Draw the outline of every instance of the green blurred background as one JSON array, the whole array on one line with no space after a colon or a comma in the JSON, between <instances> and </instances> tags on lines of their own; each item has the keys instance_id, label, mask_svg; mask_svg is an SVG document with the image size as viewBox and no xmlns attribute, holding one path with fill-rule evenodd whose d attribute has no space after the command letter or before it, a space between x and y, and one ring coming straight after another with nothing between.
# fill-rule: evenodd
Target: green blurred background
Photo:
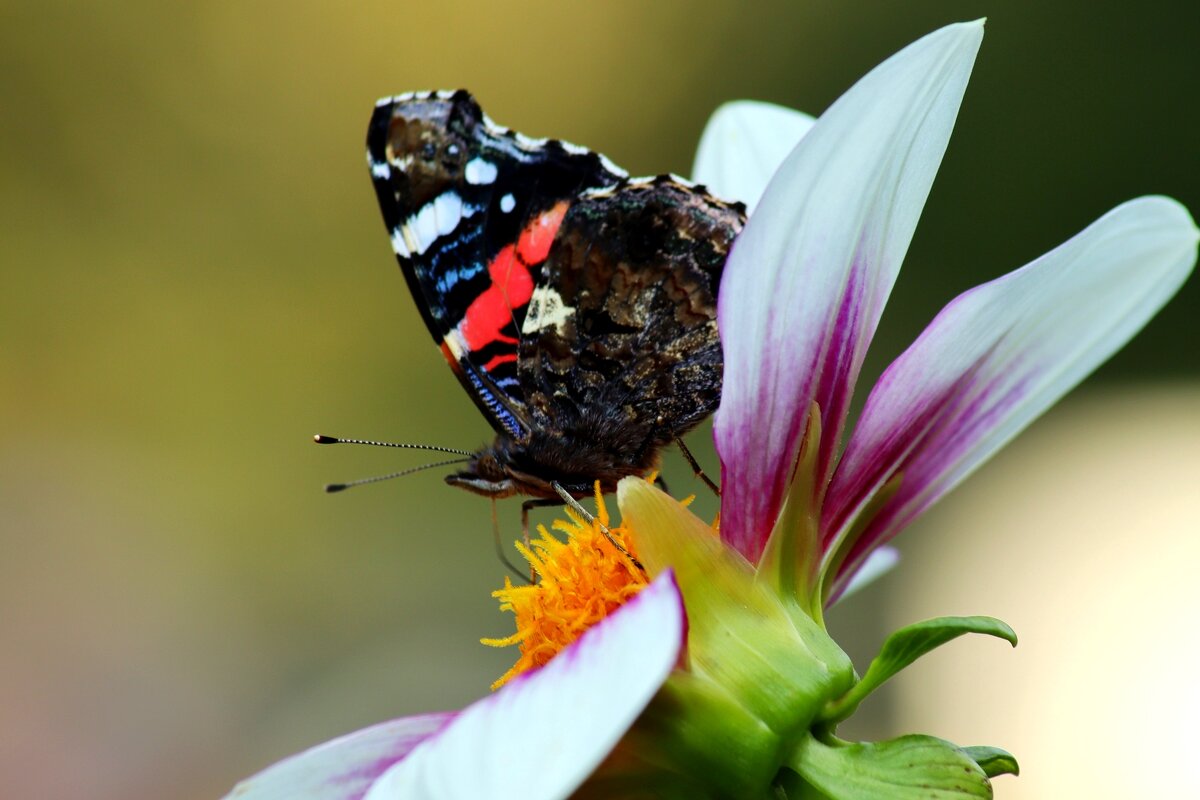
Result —
<instances>
[{"instance_id":1,"label":"green blurred background","mask_svg":"<svg viewBox=\"0 0 1200 800\"><path fill-rule=\"evenodd\" d=\"M363 162L364 127L376 97L416 89L469 87L499 123L595 147L635 173L686 172L706 116L722 101L751 96L818 113L858 77L904 44L947 22L988 15L987 34L957 128L867 370L875 374L957 292L1027 262L1128 197L1160 191L1200 210L1198 5L1194 2L805 2L413 3L57 2L0 4L0 209L4 278L0 302L0 652L0 796L52 798L211 798L271 760L356 727L405 713L457 707L481 695L512 658L476 642L511 629L487 593L503 576L492 552L489 504L441 485L440 470L332 497L320 485L418 464L421 456L311 445L313 432L475 447L491 434L432 346L393 261ZM1023 445L972 480L972 494L1000 524L1023 500L989 493L988 478L1006 469L1070 482L1073 467L1053 460L1087 445L1097 469L1130 470L1130 456L1106 445L1112 430L1144 420L1150 433L1129 436L1151 472L1162 464L1153 436L1183 449L1171 468L1184 492L1200 483L1198 281L1194 279L1148 329L1095 377L1083 395L1034 428L1048 448ZM916 587L930 593L919 613L1001 613L988 599L1021 584L1023 559L1044 563L1046 541L1013 542L1011 569L970 550L951 568L941 542L969 543L973 507L960 495L913 532L914 549L901 571L842 606L831 620L862 666ZM875 700L857 735L895 735L914 726L903 709L937 707L943 692L985 690L957 666L943 680ZM1031 796L1039 774L1072 774L1086 767L1009 740L1028 775L1001 784L1001 797ZM1084 503L1122 520L1113 537L1139 532L1139 497L1120 497L1124 485ZM1037 690L1004 669L1013 655L987 650L998 669L985 691L1012 697ZM970 572L969 608L938 601L939 576ZM1039 606L1063 594L1039 585L1011 615L1044 618ZM1101 665L1077 678L1103 699L1112 691ZM517 502L499 507L507 536L519 534ZM1181 677L1200 667L1194 649L1170 661ZM667 474L685 492L695 484L673 456ZM1058 658L1063 640L1052 632L1041 642L1043 657ZM1098 587L1131 599L1135 619L1139 592L1118 584ZM985 741L1003 707L968 733ZM692 440L711 469L714 457L703 431ZM1067 616L1104 634L1104 617ZM1193 532L1200 508L1176 509ZM1088 722L1057 720L1064 737ZM1200 610L1187 593L1170 608ZM1036 714L1015 729L1041 729Z\"/></svg>"}]
</instances>

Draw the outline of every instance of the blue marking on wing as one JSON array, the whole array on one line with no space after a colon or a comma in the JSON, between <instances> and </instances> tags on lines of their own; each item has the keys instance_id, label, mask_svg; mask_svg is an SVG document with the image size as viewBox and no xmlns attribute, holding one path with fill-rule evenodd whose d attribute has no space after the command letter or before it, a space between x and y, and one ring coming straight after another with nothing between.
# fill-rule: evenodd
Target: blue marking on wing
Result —
<instances>
[{"instance_id":1,"label":"blue marking on wing","mask_svg":"<svg viewBox=\"0 0 1200 800\"><path fill-rule=\"evenodd\" d=\"M483 264L475 263L448 270L437 279L435 287L438 292L447 293L452 290L455 285L461 281L468 281L478 275L483 271Z\"/></svg>"},{"instance_id":2,"label":"blue marking on wing","mask_svg":"<svg viewBox=\"0 0 1200 800\"><path fill-rule=\"evenodd\" d=\"M484 404L497 422L501 424L511 436L519 438L524 435L524 429L516 417L498 400L489 387L485 385L473 369L467 368L462 371L467 377L477 397L481 398Z\"/></svg>"},{"instance_id":3,"label":"blue marking on wing","mask_svg":"<svg viewBox=\"0 0 1200 800\"><path fill-rule=\"evenodd\" d=\"M477 244L483 232L480 228L460 229L456 236L439 238L436 247L425 253L426 263L414 263L414 269L420 280L427 300L426 304L429 314L445 328L450 328L466 309L453 306L454 302L451 295L455 287L473 280L485 270Z\"/></svg>"}]
</instances>

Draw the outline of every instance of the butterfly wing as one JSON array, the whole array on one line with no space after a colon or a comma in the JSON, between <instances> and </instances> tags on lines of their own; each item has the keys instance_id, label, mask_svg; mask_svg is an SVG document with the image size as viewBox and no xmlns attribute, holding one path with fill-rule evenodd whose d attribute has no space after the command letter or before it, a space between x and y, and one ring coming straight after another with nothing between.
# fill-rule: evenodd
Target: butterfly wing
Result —
<instances>
[{"instance_id":1,"label":"butterfly wing","mask_svg":"<svg viewBox=\"0 0 1200 800\"><path fill-rule=\"evenodd\" d=\"M466 91L401 95L378 102L366 135L368 163L385 223L399 264L428 328L455 373L494 428L519 439L527 436L530 428L524 394L517 373L518 346L529 300L553 239L572 202L584 191L616 185L625 175L600 155L556 140L533 140L494 125Z\"/></svg>"},{"instance_id":2,"label":"butterfly wing","mask_svg":"<svg viewBox=\"0 0 1200 800\"><path fill-rule=\"evenodd\" d=\"M531 418L539 429L574 432L599 459L564 470L583 475L607 474L604 463L615 465L613 476L645 470L659 448L690 429L714 410L720 399L722 360L716 325L716 299L725 256L745 221L744 206L716 200L702 188L666 176L585 194L568 209L541 272L521 332L519 374Z\"/></svg>"}]
</instances>

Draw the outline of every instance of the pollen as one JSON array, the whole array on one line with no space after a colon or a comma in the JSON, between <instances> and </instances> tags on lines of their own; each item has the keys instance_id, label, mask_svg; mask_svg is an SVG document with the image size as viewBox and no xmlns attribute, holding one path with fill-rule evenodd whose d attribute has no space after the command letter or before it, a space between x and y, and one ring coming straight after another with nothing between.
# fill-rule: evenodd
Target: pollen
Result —
<instances>
[{"instance_id":1,"label":"pollen","mask_svg":"<svg viewBox=\"0 0 1200 800\"><path fill-rule=\"evenodd\" d=\"M539 536L528 544L517 543L518 550L529 563L538 578L534 584L514 586L506 577L504 587L492 593L499 601L501 611L514 613L517 632L508 637L481 639L484 645L499 647L519 645L520 656L514 666L491 686L495 690L517 675L545 664L589 628L605 618L639 592L650 580L637 562L631 534L627 529L609 526L609 515L596 484L597 514L595 520L587 521L570 508L565 509L570 520L557 520L552 527L566 537L562 540L542 526L538 528Z\"/></svg>"}]
</instances>

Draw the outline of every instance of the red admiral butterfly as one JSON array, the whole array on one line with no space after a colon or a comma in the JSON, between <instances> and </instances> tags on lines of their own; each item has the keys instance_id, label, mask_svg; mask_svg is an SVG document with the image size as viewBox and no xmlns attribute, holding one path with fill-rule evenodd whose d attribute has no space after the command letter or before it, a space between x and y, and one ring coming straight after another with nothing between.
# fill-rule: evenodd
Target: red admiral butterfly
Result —
<instances>
[{"instance_id":1,"label":"red admiral butterfly","mask_svg":"<svg viewBox=\"0 0 1200 800\"><path fill-rule=\"evenodd\" d=\"M701 188L671 176L635 180L597 153L557 140L536 140L494 125L467 91L404 94L378 102L367 135L367 158L383 217L402 271L427 326L456 375L497 432L495 442L473 454L466 469L445 478L449 484L497 499L519 494L558 502L554 482L576 497L589 494L596 479L609 492L623 476L645 474L657 466L659 451L713 412L720 398L722 367L715 303L724 260L745 219L744 205L717 200Z\"/></svg>"}]
</instances>

